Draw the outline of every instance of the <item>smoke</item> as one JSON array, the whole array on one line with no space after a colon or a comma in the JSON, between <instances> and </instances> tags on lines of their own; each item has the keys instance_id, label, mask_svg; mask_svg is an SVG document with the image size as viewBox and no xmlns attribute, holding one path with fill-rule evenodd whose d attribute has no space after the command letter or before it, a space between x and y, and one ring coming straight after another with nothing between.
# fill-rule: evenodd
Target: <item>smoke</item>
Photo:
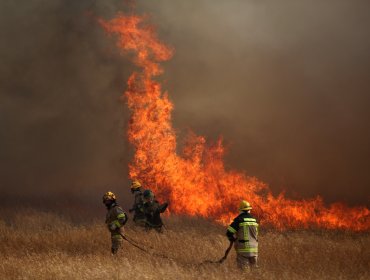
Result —
<instances>
[{"instance_id":1,"label":"smoke","mask_svg":"<svg viewBox=\"0 0 370 280\"><path fill-rule=\"evenodd\" d=\"M367 29L370 23L367 13L370 7L367 1L356 0L322 1L250 1L224 1L206 0L181 1L138 1L137 11L150 14L162 40L176 48L174 58L165 64L165 85L175 106L174 121L179 134L188 128L213 139L222 134L229 147L226 163L229 168L244 170L270 184L272 189L277 192L286 189L289 195L295 197L310 197L321 193L328 202L339 200L352 204L367 204L370 175L367 171L370 162L368 118L370 119L369 105L370 41ZM62 193L67 197L82 194L87 195L94 202L108 188L126 196L127 168L131 153L125 138L128 113L119 98L126 86L126 80L133 67L115 48L114 41L107 38L94 19L94 15L109 18L126 5L121 1L90 1L33 0L29 1L0 1L0 127L0 191L14 196L28 195L52 197Z\"/></svg>"},{"instance_id":2,"label":"smoke","mask_svg":"<svg viewBox=\"0 0 370 280\"><path fill-rule=\"evenodd\" d=\"M2 1L0 5L1 17L0 77L1 111L0 124L2 128L0 138L0 147L1 191L15 196L28 195L51 197L60 194L99 193L99 201L102 191L109 188L117 191L126 185L128 154L124 131L127 120L127 113L124 109L119 98L125 87L125 80L132 69L129 63L121 57L103 33L94 19L94 15L112 16L121 5L113 1L108 5L91 1L33 1Z\"/></svg>"}]
</instances>

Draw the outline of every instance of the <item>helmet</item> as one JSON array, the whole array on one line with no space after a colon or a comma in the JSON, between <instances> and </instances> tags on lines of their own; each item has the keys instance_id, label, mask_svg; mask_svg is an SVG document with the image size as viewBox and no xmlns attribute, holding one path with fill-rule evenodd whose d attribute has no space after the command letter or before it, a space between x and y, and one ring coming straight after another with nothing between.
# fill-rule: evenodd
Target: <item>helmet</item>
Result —
<instances>
[{"instance_id":1,"label":"helmet","mask_svg":"<svg viewBox=\"0 0 370 280\"><path fill-rule=\"evenodd\" d=\"M153 198L154 196L153 192L150 190L148 189L143 192L143 197L146 198Z\"/></svg>"},{"instance_id":2,"label":"helmet","mask_svg":"<svg viewBox=\"0 0 370 280\"><path fill-rule=\"evenodd\" d=\"M133 182L132 180L131 186L131 190L135 190L141 187L142 187L142 186L138 180L134 180Z\"/></svg>"},{"instance_id":3,"label":"helmet","mask_svg":"<svg viewBox=\"0 0 370 280\"><path fill-rule=\"evenodd\" d=\"M114 193L109 191L107 192L103 195L103 202L109 200L115 201L116 199L116 197Z\"/></svg>"},{"instance_id":4,"label":"helmet","mask_svg":"<svg viewBox=\"0 0 370 280\"><path fill-rule=\"evenodd\" d=\"M239 208L240 211L244 211L251 210L252 208L249 202L248 202L244 200L243 199L240 203Z\"/></svg>"}]
</instances>

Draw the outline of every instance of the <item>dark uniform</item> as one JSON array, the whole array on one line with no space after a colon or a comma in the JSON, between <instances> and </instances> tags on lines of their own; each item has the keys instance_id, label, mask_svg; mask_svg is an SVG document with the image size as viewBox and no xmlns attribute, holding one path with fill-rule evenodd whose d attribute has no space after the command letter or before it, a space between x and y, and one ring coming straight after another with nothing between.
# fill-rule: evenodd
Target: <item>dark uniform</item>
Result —
<instances>
[{"instance_id":1,"label":"dark uniform","mask_svg":"<svg viewBox=\"0 0 370 280\"><path fill-rule=\"evenodd\" d=\"M249 266L257 266L258 248L258 224L256 219L247 211L243 211L239 216L237 216L227 229L227 233L226 234L229 240L235 242L234 245L237 255L237 264L239 268L243 269Z\"/></svg>"},{"instance_id":2,"label":"dark uniform","mask_svg":"<svg viewBox=\"0 0 370 280\"><path fill-rule=\"evenodd\" d=\"M134 211L134 215L133 220L134 221L136 225L143 226L145 226L146 222L146 217L144 211L144 206L143 195L140 189L133 191L134 197L134 204L132 208L129 212Z\"/></svg>"},{"instance_id":3,"label":"dark uniform","mask_svg":"<svg viewBox=\"0 0 370 280\"><path fill-rule=\"evenodd\" d=\"M127 215L122 209L119 205L118 207L116 201L109 206L105 222L111 234L112 247L111 248L112 254L116 254L118 250L121 246L123 239L120 233L123 234L123 226L127 221Z\"/></svg>"},{"instance_id":4,"label":"dark uniform","mask_svg":"<svg viewBox=\"0 0 370 280\"><path fill-rule=\"evenodd\" d=\"M154 201L149 201L144 203L144 211L146 219L146 228L149 229L154 229L158 231L159 232L163 231L162 230L163 223L161 218L160 215L162 213L167 209L168 203L161 204L156 200L152 200Z\"/></svg>"}]
</instances>

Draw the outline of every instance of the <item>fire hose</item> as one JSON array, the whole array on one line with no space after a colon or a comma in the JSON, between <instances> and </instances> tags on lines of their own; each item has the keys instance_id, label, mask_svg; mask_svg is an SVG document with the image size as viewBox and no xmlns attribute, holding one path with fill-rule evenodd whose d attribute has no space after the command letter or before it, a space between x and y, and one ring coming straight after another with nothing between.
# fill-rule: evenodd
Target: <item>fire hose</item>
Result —
<instances>
[{"instance_id":1,"label":"fire hose","mask_svg":"<svg viewBox=\"0 0 370 280\"><path fill-rule=\"evenodd\" d=\"M155 256L160 257L165 259L172 260L172 258L162 254L156 252L152 252L145 248L139 245L135 241L131 239L126 237L126 236L121 233L119 233L124 240L125 240L133 246L146 253ZM154 249L150 247L150 249L154 250Z\"/></svg>"},{"instance_id":2,"label":"fire hose","mask_svg":"<svg viewBox=\"0 0 370 280\"><path fill-rule=\"evenodd\" d=\"M174 259L170 257L156 252L152 252L145 248L137 244L137 242L126 236L121 233L119 233L123 239L133 246L142 251L148 254L166 259L170 260L174 260ZM226 259L231 249L234 242L232 241L230 241L230 243L228 247L225 252L224 256L220 259L216 261L207 260L200 263L198 265L206 264L210 263L211 264L222 264ZM192 265L194 264L187 263L187 265ZM154 250L153 248L150 249Z\"/></svg>"},{"instance_id":3,"label":"fire hose","mask_svg":"<svg viewBox=\"0 0 370 280\"><path fill-rule=\"evenodd\" d=\"M142 247L138 245L129 239L124 235L122 233L118 233L120 234L122 238L135 247L141 250L142 251L146 252L147 253L151 253Z\"/></svg>"},{"instance_id":4,"label":"fire hose","mask_svg":"<svg viewBox=\"0 0 370 280\"><path fill-rule=\"evenodd\" d=\"M216 261L207 260L201 263L202 264L210 263L217 264L221 264L226 260L229 253L233 245L234 241L230 241L230 243L228 247L225 252L224 256L220 259Z\"/></svg>"}]
</instances>

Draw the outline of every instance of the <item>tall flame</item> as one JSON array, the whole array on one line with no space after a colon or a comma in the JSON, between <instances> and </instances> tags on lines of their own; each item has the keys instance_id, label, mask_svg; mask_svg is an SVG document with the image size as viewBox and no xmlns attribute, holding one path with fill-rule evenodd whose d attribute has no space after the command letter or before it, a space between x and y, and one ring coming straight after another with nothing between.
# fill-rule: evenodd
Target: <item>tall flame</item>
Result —
<instances>
[{"instance_id":1,"label":"tall flame","mask_svg":"<svg viewBox=\"0 0 370 280\"><path fill-rule=\"evenodd\" d=\"M254 211L263 224L271 225L279 229L318 227L332 229L347 229L357 231L370 230L370 211L365 207L358 207L350 208L340 203L336 203L326 207L320 197L307 200L291 200L281 194L276 197L272 195L267 185L256 178L247 176L241 172L226 170L223 162L224 150L221 139L211 145L207 145L204 137L189 133L184 146L181 152L177 151L176 136L171 123L171 114L173 107L167 92L162 92L161 84L155 78L164 72L160 63L169 60L173 54L173 50L159 41L153 27L147 23L146 18L134 15L127 16L120 13L111 21L99 20L106 32L117 36L117 46L125 53L133 53L133 63L139 68L130 77L128 81L128 88L125 94L128 106L132 114L129 125L128 136L130 143L134 146L135 152L133 160L129 167L130 178L140 180L147 188L151 188L159 198L170 201L170 210L175 213L211 218L223 223L228 223L237 213L237 207L240 200L244 199L250 201Z\"/></svg>"}]
</instances>

